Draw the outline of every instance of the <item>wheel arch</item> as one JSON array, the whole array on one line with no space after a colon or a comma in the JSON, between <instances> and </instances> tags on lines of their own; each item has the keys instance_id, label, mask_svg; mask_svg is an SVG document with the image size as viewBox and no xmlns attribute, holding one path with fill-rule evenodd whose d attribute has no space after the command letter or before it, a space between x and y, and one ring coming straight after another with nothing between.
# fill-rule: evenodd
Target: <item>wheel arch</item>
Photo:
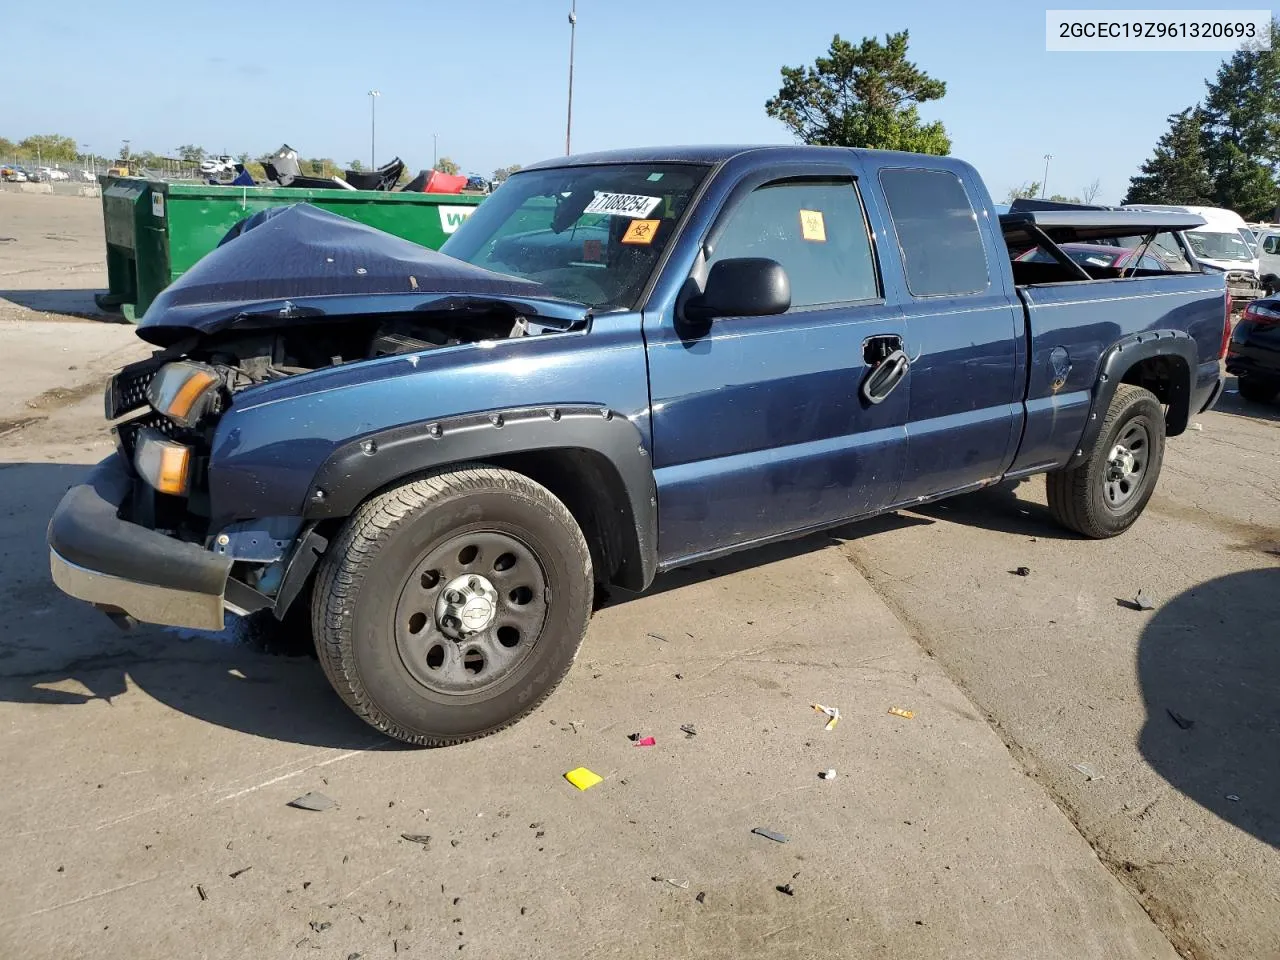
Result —
<instances>
[{"instance_id":1,"label":"wheel arch","mask_svg":"<svg viewBox=\"0 0 1280 960\"><path fill-rule=\"evenodd\" d=\"M635 423L606 407L568 405L490 411L453 418L422 421L360 436L340 445L321 465L308 489L303 517L322 523L347 517L365 500L426 473L456 464L476 462L521 473L551 490L573 514L590 546L598 580L638 592L648 586L656 572L657 514L656 487L647 447Z\"/></svg>"},{"instance_id":2,"label":"wheel arch","mask_svg":"<svg viewBox=\"0 0 1280 960\"><path fill-rule=\"evenodd\" d=\"M1072 458L1073 462L1081 461L1095 442L1117 387L1122 383L1140 386L1151 391L1166 408L1166 436L1177 436L1185 431L1189 422L1191 399L1199 356L1198 344L1187 332L1174 330L1157 330L1134 335L1117 342L1103 354L1093 392L1089 415L1084 432Z\"/></svg>"}]
</instances>

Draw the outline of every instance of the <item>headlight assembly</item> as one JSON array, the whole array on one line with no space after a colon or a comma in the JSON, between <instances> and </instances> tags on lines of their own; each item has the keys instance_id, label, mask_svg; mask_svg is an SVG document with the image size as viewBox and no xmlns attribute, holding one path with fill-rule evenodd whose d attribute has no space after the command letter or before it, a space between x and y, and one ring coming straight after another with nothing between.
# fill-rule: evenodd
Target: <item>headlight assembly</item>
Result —
<instances>
[{"instance_id":1,"label":"headlight assembly","mask_svg":"<svg viewBox=\"0 0 1280 960\"><path fill-rule=\"evenodd\" d=\"M189 492L192 461L192 449L188 446L169 439L158 430L148 427L140 430L137 435L134 460L134 465L139 475L158 492L176 496L184 496Z\"/></svg>"},{"instance_id":2,"label":"headlight assembly","mask_svg":"<svg viewBox=\"0 0 1280 960\"><path fill-rule=\"evenodd\" d=\"M194 427L209 408L216 396L221 379L217 371L207 365L186 361L166 364L156 375L147 389L147 398L155 410L185 427Z\"/></svg>"}]
</instances>

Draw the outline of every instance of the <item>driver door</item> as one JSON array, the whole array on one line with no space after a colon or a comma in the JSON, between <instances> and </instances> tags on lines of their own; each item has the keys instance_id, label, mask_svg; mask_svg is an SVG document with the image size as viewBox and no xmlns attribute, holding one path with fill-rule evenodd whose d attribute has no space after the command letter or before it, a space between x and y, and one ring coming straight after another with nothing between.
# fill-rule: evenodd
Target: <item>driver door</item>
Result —
<instances>
[{"instance_id":1,"label":"driver door","mask_svg":"<svg viewBox=\"0 0 1280 960\"><path fill-rule=\"evenodd\" d=\"M744 185L731 192L704 242L707 269L726 258L763 257L777 261L788 274L793 299L789 311L775 316L720 317L698 331L678 322L671 311L645 320L651 391L651 421L661 524L659 559L668 566L726 549L825 526L875 510L893 502L905 464L910 372L873 404L863 394L863 385L890 350L901 346L905 326L899 309L885 301L872 230L852 170L827 164Z\"/></svg>"}]
</instances>

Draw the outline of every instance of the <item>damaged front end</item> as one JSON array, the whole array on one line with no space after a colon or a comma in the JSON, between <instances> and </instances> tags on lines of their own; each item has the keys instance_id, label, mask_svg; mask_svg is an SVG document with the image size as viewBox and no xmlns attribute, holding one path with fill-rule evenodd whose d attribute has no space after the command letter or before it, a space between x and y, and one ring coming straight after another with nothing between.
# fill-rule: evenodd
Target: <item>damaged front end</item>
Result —
<instances>
[{"instance_id":1,"label":"damaged front end","mask_svg":"<svg viewBox=\"0 0 1280 960\"><path fill-rule=\"evenodd\" d=\"M299 518L238 501L231 517L211 502L210 470L221 421L256 389L291 378L387 358L420 356L444 348L568 331L588 321L586 306L540 296L540 285L471 266L344 219L304 206L276 210L209 255L153 302L137 333L160 348L152 357L125 367L109 382L103 404L115 438L116 454L98 466L88 482L69 491L49 524L51 567L58 587L105 610L120 624L134 620L220 630L225 609L242 615L271 607L282 616L323 547L323 539ZM265 492L270 478L259 477L257 486Z\"/></svg>"}]
</instances>

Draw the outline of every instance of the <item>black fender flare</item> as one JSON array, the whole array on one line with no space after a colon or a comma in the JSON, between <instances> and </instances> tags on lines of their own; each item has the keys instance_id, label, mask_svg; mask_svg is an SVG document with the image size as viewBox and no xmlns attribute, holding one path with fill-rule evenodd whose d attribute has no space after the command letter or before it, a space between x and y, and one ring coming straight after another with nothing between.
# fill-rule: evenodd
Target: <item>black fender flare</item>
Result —
<instances>
[{"instance_id":1,"label":"black fender flare","mask_svg":"<svg viewBox=\"0 0 1280 960\"><path fill-rule=\"evenodd\" d=\"M362 435L343 443L331 453L317 471L308 490L303 512L307 521L348 517L367 498L427 471L457 463L500 460L504 457L559 451L584 451L604 457L615 471L627 503L611 505L611 509L629 511L619 585L637 591L648 587L656 572L657 536L657 506L656 483L649 453L639 429L628 418L606 407L579 405L512 408L416 422Z\"/></svg>"},{"instance_id":2,"label":"black fender flare","mask_svg":"<svg viewBox=\"0 0 1280 960\"><path fill-rule=\"evenodd\" d=\"M1130 369L1136 364L1155 357L1178 357L1186 364L1186 379L1172 382L1166 428L1169 436L1175 436L1185 431L1190 415L1190 399L1199 363L1198 343L1186 332L1177 330L1157 330L1136 334L1118 341L1103 354L1093 389L1089 415L1084 431L1071 460L1072 464L1081 461L1096 441L1107 411L1117 389Z\"/></svg>"}]
</instances>

